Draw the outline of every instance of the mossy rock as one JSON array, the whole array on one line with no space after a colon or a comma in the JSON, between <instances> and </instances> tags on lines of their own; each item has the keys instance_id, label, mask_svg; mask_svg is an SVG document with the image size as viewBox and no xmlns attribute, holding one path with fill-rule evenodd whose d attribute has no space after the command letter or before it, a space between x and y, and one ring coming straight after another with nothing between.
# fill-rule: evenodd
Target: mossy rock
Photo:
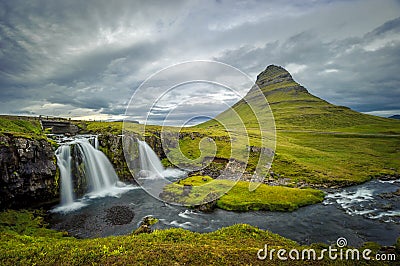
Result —
<instances>
[{"instance_id":1,"label":"mossy rock","mask_svg":"<svg viewBox=\"0 0 400 266\"><path fill-rule=\"evenodd\" d=\"M151 226L159 222L160 221L156 218L152 216L147 216L142 219L142 220L139 227L132 233L135 235L137 235L145 233L150 233L154 230L151 229Z\"/></svg>"}]
</instances>

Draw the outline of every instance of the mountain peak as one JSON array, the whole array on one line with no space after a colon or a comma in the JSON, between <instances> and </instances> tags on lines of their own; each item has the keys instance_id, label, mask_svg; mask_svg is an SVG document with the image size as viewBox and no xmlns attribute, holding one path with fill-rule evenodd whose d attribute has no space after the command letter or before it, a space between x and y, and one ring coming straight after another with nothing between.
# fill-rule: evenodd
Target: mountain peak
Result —
<instances>
[{"instance_id":1,"label":"mountain peak","mask_svg":"<svg viewBox=\"0 0 400 266\"><path fill-rule=\"evenodd\" d=\"M257 79L273 78L277 76L287 76L291 78L293 78L292 77L288 71L282 67L280 66L273 65L269 65L266 69L257 76Z\"/></svg>"},{"instance_id":2,"label":"mountain peak","mask_svg":"<svg viewBox=\"0 0 400 266\"><path fill-rule=\"evenodd\" d=\"M292 91L303 92L307 93L308 91L301 85L294 81L290 73L284 68L280 66L273 65L269 65L265 70L260 73L257 77L256 83L262 90L266 96L273 93L280 91L284 91L288 92Z\"/></svg>"}]
</instances>

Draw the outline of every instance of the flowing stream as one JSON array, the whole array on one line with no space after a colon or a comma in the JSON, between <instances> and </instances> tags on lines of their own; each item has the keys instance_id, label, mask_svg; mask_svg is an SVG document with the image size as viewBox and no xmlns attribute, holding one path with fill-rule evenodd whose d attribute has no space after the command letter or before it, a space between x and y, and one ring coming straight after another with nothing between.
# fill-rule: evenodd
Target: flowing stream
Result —
<instances>
[{"instance_id":1,"label":"flowing stream","mask_svg":"<svg viewBox=\"0 0 400 266\"><path fill-rule=\"evenodd\" d=\"M148 177L152 177L157 178L155 177L163 176L164 168L160 160L156 154L152 149L145 141L137 140L138 144L139 152L139 158L141 170L142 171L138 174L141 176Z\"/></svg>"},{"instance_id":2,"label":"flowing stream","mask_svg":"<svg viewBox=\"0 0 400 266\"><path fill-rule=\"evenodd\" d=\"M358 246L367 241L373 241L383 245L393 245L400 234L400 180L387 181L373 180L363 184L343 189L327 190L326 198L322 203L304 207L292 212L274 212L264 211L242 212L231 212L217 209L210 213L205 213L179 206L170 205L152 197L139 187L127 186L122 186L123 192L105 194L100 197L84 197L83 204L77 208L64 212L52 213L50 222L53 229L68 231L71 235L82 238L129 234L137 228L141 220L146 216L151 215L159 219L159 223L153 227L160 229L178 227L198 232L208 232L218 230L219 228L239 223L245 223L265 229L294 240L302 244L308 244L317 242L328 243L333 243L340 237L345 237L348 241L349 245ZM143 162L142 166L147 176L155 174L172 179L182 175L180 171L164 170L158 160L154 163L149 161L155 160L154 153L144 141L140 146L140 155ZM57 158L63 154L68 154L68 148L61 146L57 154ZM68 161L59 160L60 171L68 167ZM111 184L117 184L117 179L112 175ZM83 149L84 154L89 152ZM90 147L84 144L87 149ZM101 157L96 153L96 157Z\"/></svg>"},{"instance_id":3,"label":"flowing stream","mask_svg":"<svg viewBox=\"0 0 400 266\"><path fill-rule=\"evenodd\" d=\"M56 152L57 164L59 168L61 179L61 197L60 201L62 206L71 205L74 201L73 189L71 173L71 156L70 154L71 150L69 145L63 145L58 148Z\"/></svg>"}]
</instances>

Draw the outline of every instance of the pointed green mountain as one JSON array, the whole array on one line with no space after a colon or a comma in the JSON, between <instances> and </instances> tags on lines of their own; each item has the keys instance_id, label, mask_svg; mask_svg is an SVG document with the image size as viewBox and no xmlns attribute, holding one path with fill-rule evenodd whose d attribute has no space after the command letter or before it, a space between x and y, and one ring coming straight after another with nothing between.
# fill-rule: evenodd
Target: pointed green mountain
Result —
<instances>
[{"instance_id":1,"label":"pointed green mountain","mask_svg":"<svg viewBox=\"0 0 400 266\"><path fill-rule=\"evenodd\" d=\"M277 133L277 142L276 155L272 166L273 178L289 178L292 185L299 185L304 183L322 186L347 185L363 182L377 176L397 176L400 169L400 121L363 114L346 107L333 105L311 94L302 86L295 81L287 70L278 66L271 65L258 75L256 83L268 101L274 117ZM197 126L198 128L214 130L233 123L232 117L239 115L250 133L250 138L254 137L260 119L256 114L263 113L256 109L266 100L256 95L257 90L253 87L244 98L230 108L213 119Z\"/></svg>"},{"instance_id":2,"label":"pointed green mountain","mask_svg":"<svg viewBox=\"0 0 400 266\"><path fill-rule=\"evenodd\" d=\"M273 112L277 130L326 131L365 133L400 134L400 124L390 119L364 114L354 111L347 107L334 105L311 94L302 86L295 81L293 79L289 72L280 66L270 65L262 72L257 77L256 83L267 99ZM248 102L252 106L257 106L256 102L261 99L251 98L254 88L246 96L232 107L218 116L213 120L211 120L201 125L201 127L208 127L217 124L215 120L224 121L231 115L230 112L235 111L242 117L249 118L244 120L247 125L256 124L254 121L255 117L249 117Z\"/></svg>"}]
</instances>

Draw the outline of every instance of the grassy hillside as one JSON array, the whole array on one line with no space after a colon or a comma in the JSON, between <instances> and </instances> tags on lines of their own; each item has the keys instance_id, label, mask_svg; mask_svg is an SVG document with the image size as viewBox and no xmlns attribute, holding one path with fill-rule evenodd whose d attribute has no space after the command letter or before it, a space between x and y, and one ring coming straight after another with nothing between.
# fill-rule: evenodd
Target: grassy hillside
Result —
<instances>
[{"instance_id":1,"label":"grassy hillside","mask_svg":"<svg viewBox=\"0 0 400 266\"><path fill-rule=\"evenodd\" d=\"M267 99L275 119L277 138L276 155L271 169L277 176L290 178L294 183L301 181L313 184L348 185L365 181L375 176L384 175L397 175L400 169L400 121L358 113L346 107L333 105L312 95L303 87L294 81L289 73L281 67L270 66L257 77L257 84ZM248 131L256 135L258 125L256 116L249 106L258 107L263 99L254 96L257 92L251 89L246 97L214 119L197 126L203 129L211 129L222 128L221 124L228 124L232 122L230 118L237 114L241 117Z\"/></svg>"}]
</instances>

